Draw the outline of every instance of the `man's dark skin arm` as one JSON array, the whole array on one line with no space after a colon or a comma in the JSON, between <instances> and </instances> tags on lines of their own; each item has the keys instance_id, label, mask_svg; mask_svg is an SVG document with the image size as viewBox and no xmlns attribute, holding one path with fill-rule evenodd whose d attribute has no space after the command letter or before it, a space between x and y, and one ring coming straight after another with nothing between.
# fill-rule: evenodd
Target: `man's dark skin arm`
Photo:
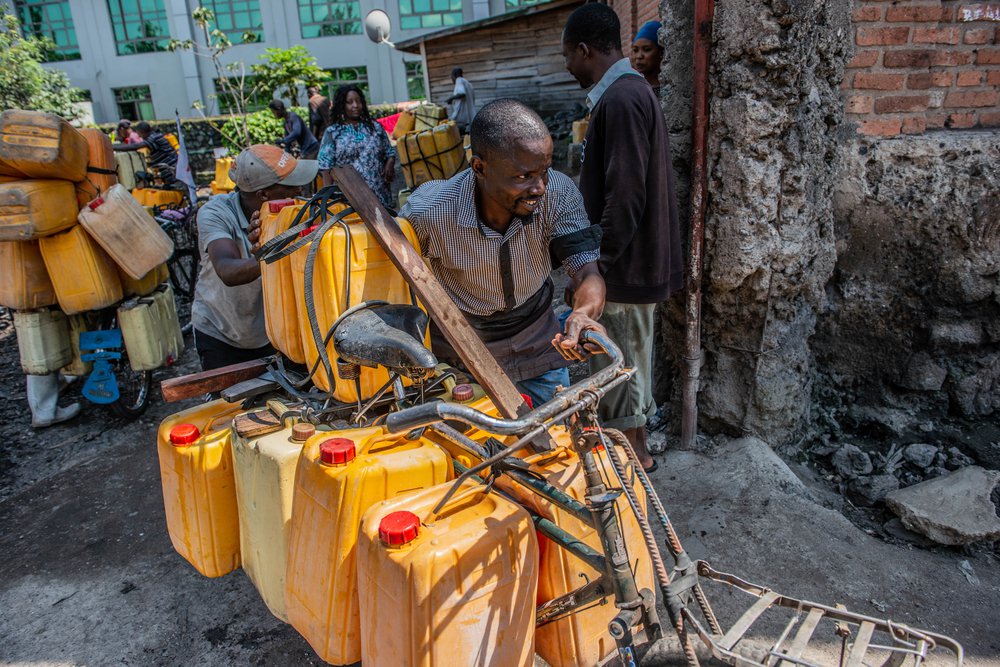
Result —
<instances>
[{"instance_id":1,"label":"man's dark skin arm","mask_svg":"<svg viewBox=\"0 0 1000 667\"><path fill-rule=\"evenodd\" d=\"M233 239L216 239L208 244L207 253L214 269L222 282L227 286L234 286L243 285L254 281L261 275L259 261L253 257L247 258L241 258L239 246ZM259 219L259 210L255 210L249 221L248 236L255 250L257 246L260 234Z\"/></svg>"},{"instance_id":2,"label":"man's dark skin arm","mask_svg":"<svg viewBox=\"0 0 1000 667\"><path fill-rule=\"evenodd\" d=\"M572 280L573 310L566 321L564 333L557 334L552 343L565 358L572 360L582 360L590 353L598 352L599 348L591 344L580 346L579 339L584 331L591 330L606 334L606 330L598 322L604 308L606 289L604 281L596 263L588 263L576 272Z\"/></svg>"}]
</instances>

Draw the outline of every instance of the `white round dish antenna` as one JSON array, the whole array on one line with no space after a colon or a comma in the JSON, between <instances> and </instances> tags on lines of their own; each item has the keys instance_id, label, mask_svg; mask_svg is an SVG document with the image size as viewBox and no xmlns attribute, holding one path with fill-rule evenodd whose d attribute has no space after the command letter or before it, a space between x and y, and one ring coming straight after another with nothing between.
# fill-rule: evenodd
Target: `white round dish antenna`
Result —
<instances>
[{"instance_id":1,"label":"white round dish antenna","mask_svg":"<svg viewBox=\"0 0 1000 667\"><path fill-rule=\"evenodd\" d=\"M365 31L369 39L376 43L385 44L391 47L394 45L389 41L391 30L391 21L389 16L384 10L378 9L374 9L367 14L364 20Z\"/></svg>"}]
</instances>

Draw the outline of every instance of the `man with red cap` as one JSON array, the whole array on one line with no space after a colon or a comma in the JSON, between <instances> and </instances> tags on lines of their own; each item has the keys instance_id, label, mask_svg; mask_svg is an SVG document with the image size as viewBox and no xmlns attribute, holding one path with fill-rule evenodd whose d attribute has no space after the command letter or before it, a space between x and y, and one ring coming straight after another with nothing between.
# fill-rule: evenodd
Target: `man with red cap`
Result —
<instances>
[{"instance_id":1,"label":"man with red cap","mask_svg":"<svg viewBox=\"0 0 1000 667\"><path fill-rule=\"evenodd\" d=\"M232 192L214 197L199 210L197 221L201 262L192 309L192 321L196 345L203 371L255 359L272 354L273 350L266 336L259 264L251 252L259 237L259 212L265 201L295 197L317 177L316 160L297 160L279 147L268 145L254 145L238 154L229 173L236 187Z\"/></svg>"}]
</instances>

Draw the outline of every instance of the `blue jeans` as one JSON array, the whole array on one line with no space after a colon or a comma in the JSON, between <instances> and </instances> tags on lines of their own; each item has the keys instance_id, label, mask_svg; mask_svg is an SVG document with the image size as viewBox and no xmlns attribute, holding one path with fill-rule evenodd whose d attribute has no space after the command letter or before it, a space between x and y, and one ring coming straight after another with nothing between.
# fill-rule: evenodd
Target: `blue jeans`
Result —
<instances>
[{"instance_id":1,"label":"blue jeans","mask_svg":"<svg viewBox=\"0 0 1000 667\"><path fill-rule=\"evenodd\" d=\"M564 367L548 371L539 376L516 383L518 389L530 397L535 408L552 399L558 386L567 387L571 384L568 368Z\"/></svg>"}]
</instances>

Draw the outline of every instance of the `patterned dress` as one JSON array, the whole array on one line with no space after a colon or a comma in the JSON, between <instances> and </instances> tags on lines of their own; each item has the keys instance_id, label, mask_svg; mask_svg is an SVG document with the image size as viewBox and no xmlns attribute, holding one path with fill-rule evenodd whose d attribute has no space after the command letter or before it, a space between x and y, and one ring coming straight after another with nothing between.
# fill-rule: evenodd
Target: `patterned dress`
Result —
<instances>
[{"instance_id":1,"label":"patterned dress","mask_svg":"<svg viewBox=\"0 0 1000 667\"><path fill-rule=\"evenodd\" d=\"M396 156L396 151L391 145L387 134L380 124L375 123L370 127L361 122L355 125L336 123L329 126L324 132L318 156L318 168L322 170L349 165L354 167L386 208L394 211L398 206L392 199L389 184L383 179L383 169L387 158Z\"/></svg>"}]
</instances>

